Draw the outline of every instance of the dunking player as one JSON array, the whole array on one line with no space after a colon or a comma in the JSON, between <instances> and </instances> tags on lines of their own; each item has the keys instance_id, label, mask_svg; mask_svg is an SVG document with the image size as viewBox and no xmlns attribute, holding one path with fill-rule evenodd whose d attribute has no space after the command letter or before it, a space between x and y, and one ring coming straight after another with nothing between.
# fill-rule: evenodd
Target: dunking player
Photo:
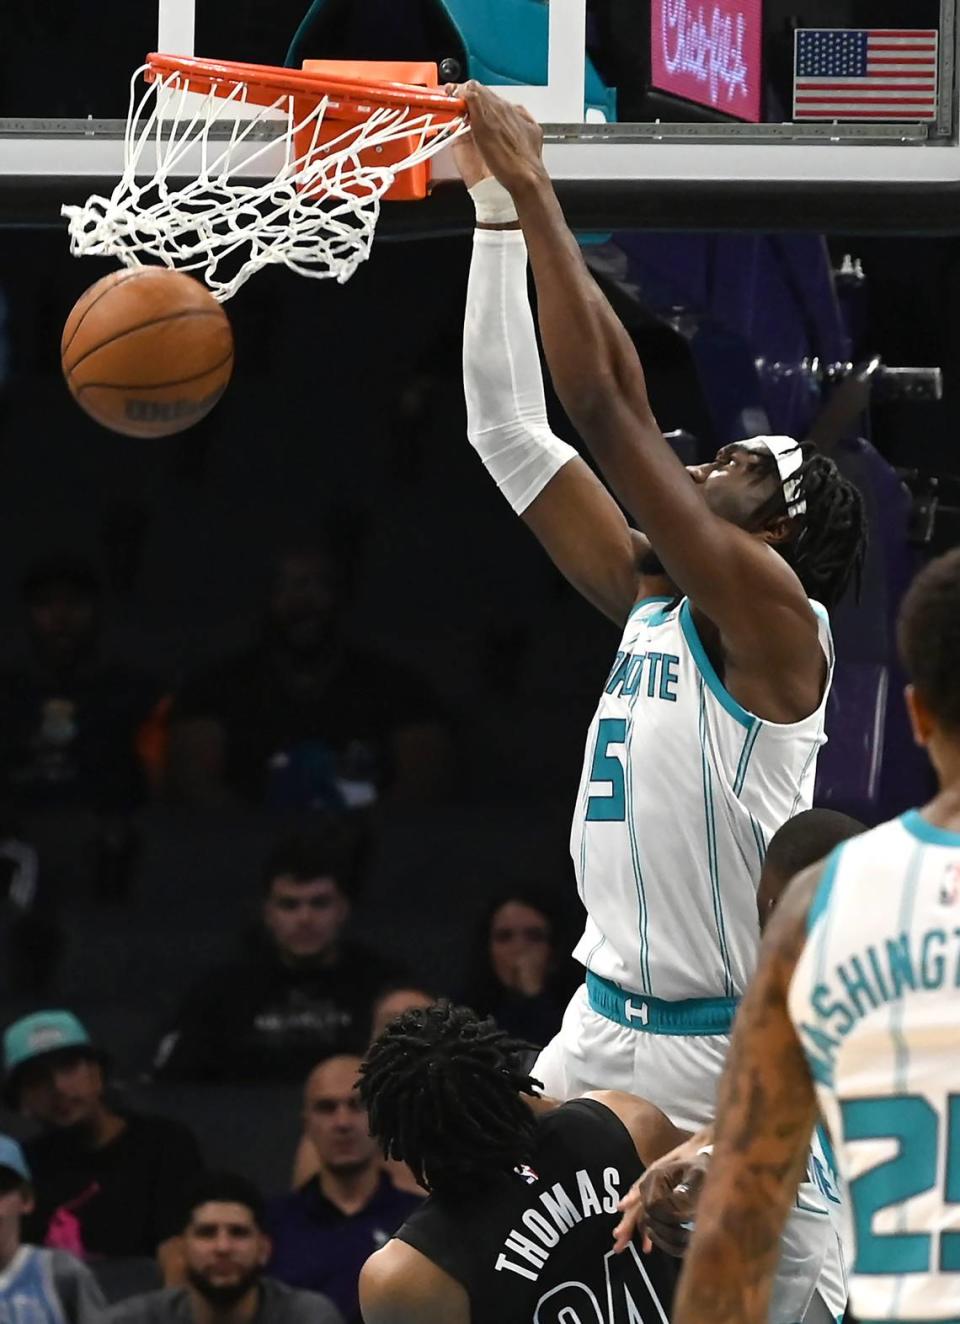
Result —
<instances>
[{"instance_id":1,"label":"dunking player","mask_svg":"<svg viewBox=\"0 0 960 1324\"><path fill-rule=\"evenodd\" d=\"M677 1263L659 1251L644 1257L634 1248L617 1257L611 1241L618 1200L646 1163L659 1156L682 1135L657 1108L641 1100L617 1093L600 1093L560 1105L534 1096L538 1085L519 1064L525 1047L467 1009L443 1003L403 1014L388 1026L366 1056L360 1088L374 1132L388 1156L408 1164L431 1197L404 1223L392 1241L366 1261L360 1280L361 1309L366 1324L568 1324L578 1320L625 1324L666 1324L672 1299Z\"/></svg>"},{"instance_id":2,"label":"dunking player","mask_svg":"<svg viewBox=\"0 0 960 1324\"><path fill-rule=\"evenodd\" d=\"M465 323L464 366L470 439L504 494L572 583L623 629L622 641L589 733L571 848L588 922L577 952L587 979L535 1069L549 1094L566 1099L600 1087L647 1096L691 1130L709 1121L738 997L754 968L757 946L756 889L766 844L780 824L809 805L833 665L826 611L840 596L864 552L864 517L860 496L828 460L786 438L757 438L723 449L714 463L687 473L664 440L650 411L642 370L631 341L588 273L541 162L541 130L528 116L474 83L462 88L479 157L464 145L459 158L478 213ZM542 340L558 395L614 492L646 536L633 533L613 498L572 450L549 432L526 286L528 248L537 287ZM804 1311L792 1294L780 1317L794 1322Z\"/></svg>"},{"instance_id":3,"label":"dunking player","mask_svg":"<svg viewBox=\"0 0 960 1324\"><path fill-rule=\"evenodd\" d=\"M757 972L743 1003L721 1088L713 1159L697 1212L697 1226L677 1304L676 1324L763 1324L777 1260L778 1237L805 1166L807 1141L819 1108L832 1134L850 1194L856 1245L851 1284L852 1306L860 1320L960 1319L960 856L960 551L955 550L922 570L904 602L899 625L900 650L912 684L907 698L915 736L929 751L940 789L931 803L840 846L826 862L796 877L766 931Z\"/></svg>"}]
</instances>

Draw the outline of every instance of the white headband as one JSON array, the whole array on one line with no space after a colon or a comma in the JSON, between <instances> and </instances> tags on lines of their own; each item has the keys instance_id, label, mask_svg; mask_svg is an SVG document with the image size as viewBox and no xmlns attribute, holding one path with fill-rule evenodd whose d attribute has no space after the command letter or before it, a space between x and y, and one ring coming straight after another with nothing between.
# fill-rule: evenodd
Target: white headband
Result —
<instances>
[{"instance_id":1,"label":"white headband","mask_svg":"<svg viewBox=\"0 0 960 1324\"><path fill-rule=\"evenodd\" d=\"M807 507L806 500L800 496L800 479L794 477L803 464L803 457L800 445L796 440L788 436L758 436L735 444L742 448L754 452L766 451L774 457L779 473L788 515L794 517L805 514Z\"/></svg>"}]
</instances>

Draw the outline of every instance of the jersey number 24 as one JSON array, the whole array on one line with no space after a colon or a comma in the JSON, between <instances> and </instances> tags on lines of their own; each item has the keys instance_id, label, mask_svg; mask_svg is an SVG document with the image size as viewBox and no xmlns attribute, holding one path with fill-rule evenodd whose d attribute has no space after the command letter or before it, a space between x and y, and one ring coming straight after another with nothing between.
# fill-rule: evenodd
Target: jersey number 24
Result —
<instances>
[{"instance_id":1,"label":"jersey number 24","mask_svg":"<svg viewBox=\"0 0 960 1324\"><path fill-rule=\"evenodd\" d=\"M570 1280L554 1288L540 1299L533 1313L533 1324L668 1324L667 1315L636 1246L631 1245L619 1257L611 1249L604 1257L605 1288L599 1295L584 1282Z\"/></svg>"}]
</instances>

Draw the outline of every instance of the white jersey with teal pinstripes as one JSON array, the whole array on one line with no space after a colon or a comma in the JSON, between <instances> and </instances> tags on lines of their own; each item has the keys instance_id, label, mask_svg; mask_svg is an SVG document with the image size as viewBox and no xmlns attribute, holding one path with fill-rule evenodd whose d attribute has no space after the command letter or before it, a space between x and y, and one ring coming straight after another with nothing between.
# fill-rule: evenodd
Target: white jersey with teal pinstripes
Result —
<instances>
[{"instance_id":1,"label":"white jersey with teal pinstripes","mask_svg":"<svg viewBox=\"0 0 960 1324\"><path fill-rule=\"evenodd\" d=\"M809 1063L842 1178L848 1190L854 1256L850 1284L852 1308L860 1320L960 1320L960 835L935 828L913 811L841 846L830 858L808 916L808 938L790 983L789 1010Z\"/></svg>"},{"instance_id":2,"label":"white jersey with teal pinstripes","mask_svg":"<svg viewBox=\"0 0 960 1324\"><path fill-rule=\"evenodd\" d=\"M587 736L584 767L571 835L571 851L588 922L574 956L592 972L626 989L668 1000L740 996L754 970L759 940L756 893L767 841L787 819L811 806L818 750L824 741L824 713L833 671L832 641L825 611L814 603L829 669L822 702L807 719L788 725L771 724L748 713L723 687L698 637L689 602L657 598L635 605Z\"/></svg>"}]
</instances>

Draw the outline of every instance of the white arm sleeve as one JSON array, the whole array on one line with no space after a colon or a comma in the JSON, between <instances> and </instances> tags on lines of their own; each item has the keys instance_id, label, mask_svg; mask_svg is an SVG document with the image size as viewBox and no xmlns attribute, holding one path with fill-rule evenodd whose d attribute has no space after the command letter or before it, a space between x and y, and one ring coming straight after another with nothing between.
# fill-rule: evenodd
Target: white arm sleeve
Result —
<instances>
[{"instance_id":1,"label":"white arm sleeve","mask_svg":"<svg viewBox=\"0 0 960 1324\"><path fill-rule=\"evenodd\" d=\"M475 234L467 293L463 348L464 385L469 440L515 512L520 516L556 474L578 452L551 433L547 417L539 353L527 291L527 250L521 230L477 230Z\"/></svg>"}]
</instances>

